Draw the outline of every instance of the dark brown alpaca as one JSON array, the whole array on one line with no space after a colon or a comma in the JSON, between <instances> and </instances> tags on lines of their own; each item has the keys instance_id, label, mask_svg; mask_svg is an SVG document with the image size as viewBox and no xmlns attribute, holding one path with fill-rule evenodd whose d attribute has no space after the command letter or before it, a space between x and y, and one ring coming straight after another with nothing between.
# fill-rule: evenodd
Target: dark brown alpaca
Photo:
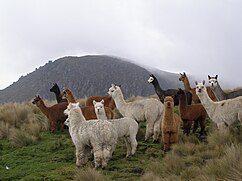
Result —
<instances>
[{"instance_id":1,"label":"dark brown alpaca","mask_svg":"<svg viewBox=\"0 0 242 181\"><path fill-rule=\"evenodd\" d=\"M183 82L185 90L186 91L188 91L192 93L192 97L193 103L198 104L196 103L201 103L201 102L197 95L196 94L195 88L191 88L188 78L185 72L182 73L184 74L180 73L180 76L179 80ZM214 101L217 101L217 99L210 87L208 86L207 88L206 86L208 94L210 98Z\"/></svg>"},{"instance_id":2,"label":"dark brown alpaca","mask_svg":"<svg viewBox=\"0 0 242 181\"><path fill-rule=\"evenodd\" d=\"M93 100L100 102L103 98L104 101L104 105L105 107L109 107L110 109L114 110L116 107L115 103L111 96L91 96L87 98L86 102L86 106L93 106Z\"/></svg>"},{"instance_id":3,"label":"dark brown alpaca","mask_svg":"<svg viewBox=\"0 0 242 181\"><path fill-rule=\"evenodd\" d=\"M95 109L92 102L92 106L88 106L82 107L81 108L83 114L87 121L88 120L93 119L97 119L96 112L95 114ZM71 90L67 88L64 88L63 93L62 91L62 96L66 98L68 101L68 103L77 103L77 102ZM105 112L108 119L113 119L113 113L112 109L108 108L110 107L105 107Z\"/></svg>"},{"instance_id":4,"label":"dark brown alpaca","mask_svg":"<svg viewBox=\"0 0 242 181\"><path fill-rule=\"evenodd\" d=\"M195 133L198 127L198 125L199 123L201 128L200 135L204 134L203 133L205 128L205 120L207 116L207 113L202 104L196 104L188 105L186 100L186 96L183 90L181 89L179 89L179 91L177 93L179 100L179 109L180 115L183 121L183 126L184 134L189 135L192 124L194 124L193 131L193 133Z\"/></svg>"},{"instance_id":5,"label":"dark brown alpaca","mask_svg":"<svg viewBox=\"0 0 242 181\"><path fill-rule=\"evenodd\" d=\"M63 132L64 128L64 123L67 117L64 114L64 110L67 108L68 104L67 102L64 102L48 107L45 105L43 100L38 96L36 96L32 102L34 104L38 107L45 116L49 119L50 123L50 130L52 133L56 131L59 126Z\"/></svg>"},{"instance_id":6,"label":"dark brown alpaca","mask_svg":"<svg viewBox=\"0 0 242 181\"><path fill-rule=\"evenodd\" d=\"M54 92L54 93L56 97L57 103L66 102L67 102L67 100L62 98L62 97L58 84L57 86L56 82L50 90L50 92Z\"/></svg>"}]
</instances>

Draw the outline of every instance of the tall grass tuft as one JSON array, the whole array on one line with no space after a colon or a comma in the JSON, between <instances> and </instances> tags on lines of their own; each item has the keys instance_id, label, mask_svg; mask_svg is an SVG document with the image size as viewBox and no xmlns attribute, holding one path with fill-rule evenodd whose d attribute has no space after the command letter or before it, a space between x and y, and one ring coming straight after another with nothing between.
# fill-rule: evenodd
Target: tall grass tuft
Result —
<instances>
[{"instance_id":1,"label":"tall grass tuft","mask_svg":"<svg viewBox=\"0 0 242 181\"><path fill-rule=\"evenodd\" d=\"M106 181L110 180L98 171L92 168L88 167L89 168L82 169L78 169L78 170L75 175L74 178L75 181Z\"/></svg>"}]
</instances>

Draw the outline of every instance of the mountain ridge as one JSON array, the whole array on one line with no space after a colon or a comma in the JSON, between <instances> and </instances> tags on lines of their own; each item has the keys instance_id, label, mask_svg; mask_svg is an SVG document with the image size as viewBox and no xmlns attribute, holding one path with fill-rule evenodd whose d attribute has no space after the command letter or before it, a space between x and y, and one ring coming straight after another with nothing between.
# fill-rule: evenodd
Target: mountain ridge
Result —
<instances>
[{"instance_id":1,"label":"mountain ridge","mask_svg":"<svg viewBox=\"0 0 242 181\"><path fill-rule=\"evenodd\" d=\"M161 86L163 89L172 88L176 88L184 86L178 81L179 75L177 74L171 73L160 70L161 75L157 74L158 69L149 70L131 61L113 56L101 55L88 55L80 57L72 56L61 57L54 61L50 61L24 76L22 76L15 82L6 88L0 91L0 103L11 102L22 102L31 100L35 95L39 95L45 99L54 100L55 96L49 90L55 82L59 85L61 90L65 87L69 87L77 98L82 98L93 95L107 95L108 88L110 87L111 83L121 84L125 98L135 95L136 96L146 96L155 94L153 86L148 83L149 73L154 73L157 77Z\"/></svg>"}]
</instances>

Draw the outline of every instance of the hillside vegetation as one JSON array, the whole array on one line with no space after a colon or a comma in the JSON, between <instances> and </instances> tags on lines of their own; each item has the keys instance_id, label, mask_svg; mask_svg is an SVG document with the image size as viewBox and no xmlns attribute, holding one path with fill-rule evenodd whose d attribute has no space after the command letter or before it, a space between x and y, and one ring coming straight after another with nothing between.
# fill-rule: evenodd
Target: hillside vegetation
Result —
<instances>
[{"instance_id":1,"label":"hillside vegetation","mask_svg":"<svg viewBox=\"0 0 242 181\"><path fill-rule=\"evenodd\" d=\"M120 139L112 158L104 170L94 170L92 161L89 161L85 168L75 168L75 149L70 137L68 130L54 134L48 132L48 122L44 115L35 106L30 103L16 103L0 105L0 180L85 180L144 180L197 180L201 181L220 180L241 180L242 176L242 130L240 126L234 128L226 131L217 131L209 121L206 130L206 137L200 138L196 134L188 137L180 133L180 140L178 144L174 146L172 151L166 153L161 149L163 144L153 144L150 139L147 143L143 143L145 126L142 123L138 136L139 144L136 154L130 158L125 158L126 151L123 140ZM54 102L47 102L48 106ZM130 100L136 99L133 96ZM81 99L80 102L85 102Z\"/></svg>"}]
</instances>

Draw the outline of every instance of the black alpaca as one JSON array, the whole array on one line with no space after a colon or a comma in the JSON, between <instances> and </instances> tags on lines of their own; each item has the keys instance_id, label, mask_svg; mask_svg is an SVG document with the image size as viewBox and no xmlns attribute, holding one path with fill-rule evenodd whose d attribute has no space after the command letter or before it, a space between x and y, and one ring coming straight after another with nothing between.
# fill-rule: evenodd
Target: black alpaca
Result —
<instances>
[{"instance_id":1,"label":"black alpaca","mask_svg":"<svg viewBox=\"0 0 242 181\"><path fill-rule=\"evenodd\" d=\"M164 100L165 96L173 96L174 100L174 105L179 105L179 100L177 96L178 89L169 89L165 90L161 89L161 88L157 79L153 74L150 74L150 76L148 80L149 83L153 84L153 85L155 89L155 91L159 98L162 103L164 103ZM190 92L184 91L186 92L187 102L190 106L192 102L192 94Z\"/></svg>"},{"instance_id":2,"label":"black alpaca","mask_svg":"<svg viewBox=\"0 0 242 181\"><path fill-rule=\"evenodd\" d=\"M57 103L66 102L67 102L67 99L63 99L58 85L57 86L56 82L50 90L50 92L54 92L56 97Z\"/></svg>"}]
</instances>

